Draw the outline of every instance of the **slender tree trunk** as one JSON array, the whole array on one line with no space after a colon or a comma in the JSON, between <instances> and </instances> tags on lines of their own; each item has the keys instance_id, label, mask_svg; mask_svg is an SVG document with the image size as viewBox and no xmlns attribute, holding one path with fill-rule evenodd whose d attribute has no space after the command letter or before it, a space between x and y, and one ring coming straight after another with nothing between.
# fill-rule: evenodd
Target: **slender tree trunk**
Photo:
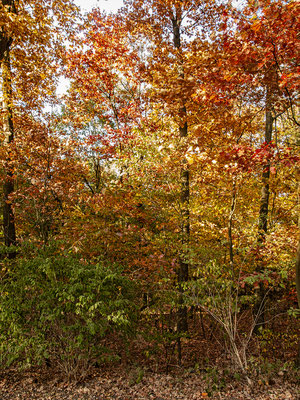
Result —
<instances>
[{"instance_id":1,"label":"slender tree trunk","mask_svg":"<svg viewBox=\"0 0 300 400\"><path fill-rule=\"evenodd\" d=\"M259 221L258 227L259 231L259 239L262 243L265 239L265 235L267 232L268 228L267 224L268 218L269 198L270 194L269 189L270 167L270 161L267 161L263 168L262 179L263 184L262 188L260 204ZM269 85L267 88L266 101L265 124L265 143L269 145L272 140L273 123L271 95L271 89Z\"/></svg>"},{"instance_id":2,"label":"slender tree trunk","mask_svg":"<svg viewBox=\"0 0 300 400\"><path fill-rule=\"evenodd\" d=\"M13 118L12 111L12 90L11 79L10 56L9 44L4 52L1 64L2 74L2 93L3 99L2 103L3 123L3 129L5 145L7 146L8 154L8 158L6 161L6 175L4 179L3 190L3 225L5 245L9 247L16 245L16 237L14 217L10 196L13 193L14 189L13 170L11 164L10 151L10 147L14 140ZM8 257L14 258L16 254L15 252L10 252Z\"/></svg>"},{"instance_id":3,"label":"slender tree trunk","mask_svg":"<svg viewBox=\"0 0 300 400\"><path fill-rule=\"evenodd\" d=\"M12 42L12 39L9 34L8 35L5 29L5 26L1 26L3 27L0 27L0 62L2 62L2 61L5 56L5 54L9 48ZM3 9L3 7L8 7L8 11L14 13L16 13L16 9L15 7L14 0L0 0L0 9Z\"/></svg>"},{"instance_id":4,"label":"slender tree trunk","mask_svg":"<svg viewBox=\"0 0 300 400\"><path fill-rule=\"evenodd\" d=\"M180 198L182 214L181 227L181 239L182 251L179 260L179 267L177 272L177 276L179 292L179 306L178 313L177 330L179 334L188 331L188 326L187 309L184 305L184 283L187 282L189 273L189 263L187 259L187 250L189 242L190 232L190 212L189 208L190 192L190 173L188 164L184 156L183 157L180 174L180 184L181 182ZM179 126L179 136L185 145L188 135L187 112L184 99L181 92L182 99L180 99L181 105L179 112L180 125ZM179 51L181 47L180 27L181 23L181 11L179 7L175 9L177 14L172 17L173 31L173 41L174 47ZM183 80L184 76L183 66L179 64L178 77ZM178 344L179 362L181 362L181 355L180 338Z\"/></svg>"},{"instance_id":5,"label":"slender tree trunk","mask_svg":"<svg viewBox=\"0 0 300 400\"><path fill-rule=\"evenodd\" d=\"M233 224L233 218L235 210L236 204L237 189L236 188L236 178L233 183L233 191L231 205L228 223L228 230L229 248L229 252L230 264L233 269L234 258L233 249L233 238L232 234Z\"/></svg>"},{"instance_id":6,"label":"slender tree trunk","mask_svg":"<svg viewBox=\"0 0 300 400\"><path fill-rule=\"evenodd\" d=\"M297 251L296 258L296 287L297 293L298 307L300 310L300 236L299 238ZM297 189L297 196L298 208L300 205L300 181L298 180ZM300 179L300 169L299 167L296 171L296 178ZM298 227L300 231L300 213L298 213ZM299 138L299 145L300 143L300 136Z\"/></svg>"},{"instance_id":7,"label":"slender tree trunk","mask_svg":"<svg viewBox=\"0 0 300 400\"><path fill-rule=\"evenodd\" d=\"M300 309L300 239L299 239L296 257L296 263L295 267L296 271L296 286L298 305L298 309ZM296 365L299 369L300 367L300 339L298 339L298 353L296 363Z\"/></svg>"},{"instance_id":8,"label":"slender tree trunk","mask_svg":"<svg viewBox=\"0 0 300 400\"><path fill-rule=\"evenodd\" d=\"M262 184L259 215L258 228L258 242L260 247L264 247L265 237L268 231L268 218L269 204L270 192L269 188L270 170L270 162L269 159L263 167L262 178ZM272 140L273 125L272 106L272 87L271 83L267 83L265 117L265 143L270 144ZM263 325L265 321L265 291L264 282L259 282L259 294L257 303L254 311L259 312L255 329L257 333L259 326ZM264 268L261 264L263 262L259 256L257 272L262 273Z\"/></svg>"},{"instance_id":9,"label":"slender tree trunk","mask_svg":"<svg viewBox=\"0 0 300 400\"><path fill-rule=\"evenodd\" d=\"M297 251L296 260L296 282L297 296L299 310L300 308L300 239L299 239Z\"/></svg>"},{"instance_id":10,"label":"slender tree trunk","mask_svg":"<svg viewBox=\"0 0 300 400\"><path fill-rule=\"evenodd\" d=\"M189 271L189 263L187 259L187 250L189 242L190 232L190 221L189 202L190 196L189 183L190 177L188 163L184 160L182 163L182 168L180 173L181 189L181 208L182 212L181 233L182 253L179 260L178 279L179 290L180 294L179 301L178 324L177 328L178 332L188 332L188 327L187 310L184 305L183 291L184 293L184 283L188 281ZM187 123L185 122L184 128L180 128L181 138L187 138ZM185 131L186 133L182 133Z\"/></svg>"},{"instance_id":11,"label":"slender tree trunk","mask_svg":"<svg viewBox=\"0 0 300 400\"><path fill-rule=\"evenodd\" d=\"M296 287L298 306L299 311L300 309L300 238L299 236L296 257L295 269L296 275ZM295 363L297 368L300 368L300 337L298 340L298 353L297 358ZM298 179L297 192L298 208L300 204L300 183ZM300 169L296 169L296 177L299 178L300 176ZM300 214L298 214L298 227L300 230ZM300 142L300 140L296 142Z\"/></svg>"}]
</instances>

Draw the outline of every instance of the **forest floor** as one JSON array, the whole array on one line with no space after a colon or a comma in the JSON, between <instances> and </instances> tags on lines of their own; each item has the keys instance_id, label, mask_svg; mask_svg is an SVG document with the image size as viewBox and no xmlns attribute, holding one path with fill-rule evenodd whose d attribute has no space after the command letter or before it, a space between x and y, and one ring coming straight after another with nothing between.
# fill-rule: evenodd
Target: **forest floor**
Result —
<instances>
[{"instance_id":1,"label":"forest floor","mask_svg":"<svg viewBox=\"0 0 300 400\"><path fill-rule=\"evenodd\" d=\"M154 343L153 336L151 342L146 342L141 335L130 341L127 350L113 336L109 339L123 363L113 361L100 366L96 364L90 368L89 363L83 378L68 376L65 370L54 368L55 362L47 366L20 371L12 368L8 370L0 370L0 400L201 400L205 399L220 400L300 400L299 381L299 371L293 367L297 352L297 342L274 340L264 353L262 345L257 346L257 340L253 340L251 347L252 360L249 360L249 373L252 383L249 385L244 378L234 369L230 355L225 350L225 343L222 343L222 335L210 321L205 321L205 330L201 331L200 324L196 325L190 338L182 341L182 367L178 366L176 341ZM297 324L291 325L281 321L280 325L274 327L276 333L281 332L283 338L285 332L289 332L288 338L295 336L298 329Z\"/></svg>"},{"instance_id":2,"label":"forest floor","mask_svg":"<svg viewBox=\"0 0 300 400\"><path fill-rule=\"evenodd\" d=\"M67 383L59 378L59 375L53 373L50 368L47 373L36 370L20 373L13 370L8 371L0 377L0 400L136 400L199 400L203 399L222 400L300 400L300 394L295 381L286 380L283 375L273 378L268 381L264 378L257 377L251 386L242 381L232 380L227 380L226 384L218 385L218 379L214 379L215 387L209 382L205 374L193 372L178 372L169 374L144 371L136 367L128 368L128 371L117 367L110 370L94 372L90 377L81 383Z\"/></svg>"}]
</instances>

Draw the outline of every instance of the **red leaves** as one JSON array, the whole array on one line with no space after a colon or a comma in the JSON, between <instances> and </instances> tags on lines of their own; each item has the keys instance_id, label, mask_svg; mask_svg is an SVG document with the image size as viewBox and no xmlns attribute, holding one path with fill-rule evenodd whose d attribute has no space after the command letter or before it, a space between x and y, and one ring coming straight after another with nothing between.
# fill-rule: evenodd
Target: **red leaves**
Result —
<instances>
[{"instance_id":1,"label":"red leaves","mask_svg":"<svg viewBox=\"0 0 300 400\"><path fill-rule=\"evenodd\" d=\"M276 170L275 165L280 165L289 166L293 163L299 162L299 157L291 153L289 148L277 146L272 142L270 143L263 143L259 148L255 148L245 145L235 145L229 150L220 152L220 157L230 165L226 167L228 171L233 171L250 172L254 170L270 163L274 165L270 166L271 173L275 174Z\"/></svg>"},{"instance_id":2,"label":"red leaves","mask_svg":"<svg viewBox=\"0 0 300 400\"><path fill-rule=\"evenodd\" d=\"M104 158L112 157L121 145L125 144L132 135L132 126L140 114L140 108L139 96L137 92L139 83L137 79L138 72L137 61L137 52L132 47L122 22L118 17L102 15L98 9L88 15L88 21L85 25L84 32L78 36L78 48L70 52L68 56L68 77L72 79L72 84L68 101L69 109L72 115L72 124L76 123L75 114L78 122L78 126L84 128L89 124L94 127L92 134L89 134L86 143L93 150L102 153Z\"/></svg>"},{"instance_id":3,"label":"red leaves","mask_svg":"<svg viewBox=\"0 0 300 400\"><path fill-rule=\"evenodd\" d=\"M274 154L274 144L263 144L260 148L256 149L246 145L238 145L234 146L228 151L223 151L219 154L225 161L230 163L228 170L238 170L246 172L250 172L257 165L261 166L272 159Z\"/></svg>"}]
</instances>

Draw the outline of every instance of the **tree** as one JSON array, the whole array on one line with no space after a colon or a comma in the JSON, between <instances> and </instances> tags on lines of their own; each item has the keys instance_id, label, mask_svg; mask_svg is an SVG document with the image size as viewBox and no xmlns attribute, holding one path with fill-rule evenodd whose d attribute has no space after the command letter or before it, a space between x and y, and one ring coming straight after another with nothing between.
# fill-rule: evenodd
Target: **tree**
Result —
<instances>
[{"instance_id":1,"label":"tree","mask_svg":"<svg viewBox=\"0 0 300 400\"><path fill-rule=\"evenodd\" d=\"M189 138L190 134L189 129L190 125L194 123L192 119L193 112L192 97L195 88L196 80L195 72L199 64L199 60L195 65L193 56L201 45L198 38L191 39L191 28L195 35L203 29L203 43L207 42L206 34L209 27L215 4L209 7L208 3L185 1L169 1L165 2L157 1L142 2L138 1L125 1L128 25L132 34L143 35L148 42L150 55L145 68L145 76L151 87L148 93L154 101L164 106L166 114L172 117L178 126L176 135L179 139L181 152L180 159L180 191L179 198L180 202L181 226L178 241L178 257L177 282L179 294L177 331L179 335L187 331L187 311L184 305L183 294L184 286L188 279L189 273L190 210L190 174L189 167L186 157L188 149L191 144ZM180 346L178 346L180 360Z\"/></svg>"},{"instance_id":2,"label":"tree","mask_svg":"<svg viewBox=\"0 0 300 400\"><path fill-rule=\"evenodd\" d=\"M296 285L297 295L298 307L300 310L300 241L299 239L298 246L296 256ZM300 367L300 343L298 343L298 353L296 363L297 366Z\"/></svg>"},{"instance_id":3,"label":"tree","mask_svg":"<svg viewBox=\"0 0 300 400\"><path fill-rule=\"evenodd\" d=\"M14 217L10 196L14 192L13 169L11 166L10 148L14 140L14 132L12 106L13 102L12 93L12 83L10 59L10 47L13 39L10 32L6 32L3 26L0 33L0 55L2 75L2 99L3 121L4 142L7 148L7 158L3 188L3 217L4 239L4 244L8 247L16 245L16 237ZM1 11L14 15L16 12L14 1L7 1L3 0L1 3ZM15 252L8 253L12 259L15 255Z\"/></svg>"},{"instance_id":4,"label":"tree","mask_svg":"<svg viewBox=\"0 0 300 400\"><path fill-rule=\"evenodd\" d=\"M12 0L2 0L1 7L0 55L2 74L2 101L3 119L2 123L4 135L3 141L6 145L5 164L6 174L3 187L3 221L5 246L16 245L16 232L13 208L11 201L11 197L14 191L14 176L11 156L15 133L18 129L14 121L14 113L23 114L35 111L41 111L47 101L53 102L55 92L55 84L58 74L57 65L62 48L63 37L71 33L69 22L76 14L76 10L71 1L66 4L60 1L53 3L47 0L26 2L20 1L16 3Z\"/></svg>"},{"instance_id":5,"label":"tree","mask_svg":"<svg viewBox=\"0 0 300 400\"><path fill-rule=\"evenodd\" d=\"M61 231L74 207L79 202L84 190L84 184L81 177L86 174L87 168L83 160L78 157L78 148L75 142L63 137L60 130L56 131L56 126L53 116L48 116L47 122L34 119L30 116L22 117L22 131L25 135L16 135L15 144L15 150L13 155L14 163L14 174L17 186L12 198L15 208L15 218L19 228L19 240L28 241L46 246L55 240L59 241L61 237ZM17 126L18 121L16 117Z\"/></svg>"},{"instance_id":6,"label":"tree","mask_svg":"<svg viewBox=\"0 0 300 400\"><path fill-rule=\"evenodd\" d=\"M297 17L297 2L284 3L276 2L260 2L255 5L251 3L243 11L243 15L240 22L238 35L242 35L243 48L242 52L247 61L244 65L244 69L252 74L265 89L265 126L264 141L266 149L270 149L269 154L271 158L272 144L278 145L278 136L273 138L274 124L280 115L286 114L294 124L298 125L295 107L297 96L297 85L295 81L297 70L295 47L296 39L294 26L300 23ZM264 273L264 262L262 253L268 232L268 216L270 209L270 201L271 159L267 158L267 162L263 165L262 182L258 226L258 262L257 273ZM266 292L263 280L259 284L261 290L256 309L262 306L258 322L259 326L265 322L265 300Z\"/></svg>"}]
</instances>

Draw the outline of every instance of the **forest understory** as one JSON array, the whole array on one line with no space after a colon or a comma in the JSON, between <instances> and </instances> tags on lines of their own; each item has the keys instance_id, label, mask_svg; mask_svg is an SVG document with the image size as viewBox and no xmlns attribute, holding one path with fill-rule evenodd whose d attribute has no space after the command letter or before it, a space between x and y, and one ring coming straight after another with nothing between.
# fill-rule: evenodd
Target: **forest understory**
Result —
<instances>
[{"instance_id":1,"label":"forest understory","mask_svg":"<svg viewBox=\"0 0 300 400\"><path fill-rule=\"evenodd\" d=\"M11 368L2 372L0 376L0 400L27 400L31 399L44 400L180 400L198 400L207 398L214 400L250 400L254 399L265 400L299 400L299 372L295 366L297 355L297 347L282 339L296 333L300 330L297 326L290 333L288 321L282 321L276 328L280 341L273 338L253 339L252 348L253 360L250 364L248 373L251 383L235 368L229 352L224 353L224 337L214 322L205 316L200 317L196 313L190 321L190 336L182 341L182 358L180 367L178 363L177 341L164 339L164 343L152 343L157 327L153 326L151 343L146 342L144 334L127 343L126 350L118 347L118 340L111 338L108 346L118 348L120 357L118 361L102 364L86 365L86 369L69 369L70 374L67 378L65 373L53 363L48 362L42 367L20 369Z\"/></svg>"},{"instance_id":2,"label":"forest understory","mask_svg":"<svg viewBox=\"0 0 300 400\"><path fill-rule=\"evenodd\" d=\"M300 303L300 128L299 88L300 84L300 2L291 0L124 0L124 6L118 12L109 14L97 7L84 15L72 0L0 0L0 211L0 399L141 400L257 399L296 400L300 361L299 321ZM66 86L63 94L58 92L63 80Z\"/></svg>"}]
</instances>

